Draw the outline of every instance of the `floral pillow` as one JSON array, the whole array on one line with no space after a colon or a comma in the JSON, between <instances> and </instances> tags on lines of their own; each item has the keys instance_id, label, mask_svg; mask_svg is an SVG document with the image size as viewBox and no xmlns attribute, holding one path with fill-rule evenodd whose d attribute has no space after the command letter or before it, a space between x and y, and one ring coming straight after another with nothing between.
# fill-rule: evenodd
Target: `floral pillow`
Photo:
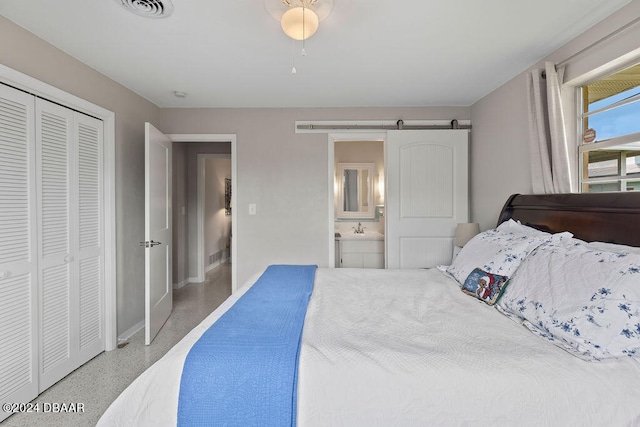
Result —
<instances>
[{"instance_id":1,"label":"floral pillow","mask_svg":"<svg viewBox=\"0 0 640 427\"><path fill-rule=\"evenodd\" d=\"M476 267L470 274L465 281L461 288L464 293L471 295L490 305L494 305L498 300L502 294L508 282L508 277L489 273Z\"/></svg>"},{"instance_id":2,"label":"floral pillow","mask_svg":"<svg viewBox=\"0 0 640 427\"><path fill-rule=\"evenodd\" d=\"M511 220L502 224L498 228L486 231L477 235L463 247L450 266L446 268L446 272L450 274L462 285L474 268L480 268L489 273L510 277L527 255L543 242L562 237L571 237L571 233L561 233L561 235L554 235L536 230L516 223Z\"/></svg>"},{"instance_id":3,"label":"floral pillow","mask_svg":"<svg viewBox=\"0 0 640 427\"><path fill-rule=\"evenodd\" d=\"M511 316L518 318L533 332L551 341L555 344L584 359L595 360L625 356L640 356L640 255L626 252L611 252L594 249L575 239L562 242L548 242L538 247L521 265L512 278L497 307Z\"/></svg>"}]
</instances>

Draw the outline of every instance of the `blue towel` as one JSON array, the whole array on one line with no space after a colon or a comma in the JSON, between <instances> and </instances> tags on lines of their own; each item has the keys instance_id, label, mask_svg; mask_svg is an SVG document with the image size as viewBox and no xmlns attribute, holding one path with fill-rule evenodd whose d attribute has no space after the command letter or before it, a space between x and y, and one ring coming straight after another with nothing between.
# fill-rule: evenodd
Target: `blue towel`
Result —
<instances>
[{"instance_id":1,"label":"blue towel","mask_svg":"<svg viewBox=\"0 0 640 427\"><path fill-rule=\"evenodd\" d=\"M302 330L309 299L312 292L316 266L299 266L271 265L244 295L206 331L190 350L183 368L178 405L178 426L296 426L296 403L297 369Z\"/></svg>"}]
</instances>

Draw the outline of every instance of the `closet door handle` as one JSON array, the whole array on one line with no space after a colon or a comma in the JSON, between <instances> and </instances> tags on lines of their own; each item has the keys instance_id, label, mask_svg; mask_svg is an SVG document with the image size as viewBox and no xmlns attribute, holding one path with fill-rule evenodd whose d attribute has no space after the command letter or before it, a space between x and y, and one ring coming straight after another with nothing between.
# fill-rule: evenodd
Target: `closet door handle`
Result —
<instances>
[{"instance_id":1,"label":"closet door handle","mask_svg":"<svg viewBox=\"0 0 640 427\"><path fill-rule=\"evenodd\" d=\"M74 260L73 256L69 255L66 255L64 258L64 262L67 263L69 263L73 261Z\"/></svg>"},{"instance_id":2,"label":"closet door handle","mask_svg":"<svg viewBox=\"0 0 640 427\"><path fill-rule=\"evenodd\" d=\"M0 280L2 279L6 279L10 277L11 275L12 274L8 271L0 271Z\"/></svg>"}]
</instances>

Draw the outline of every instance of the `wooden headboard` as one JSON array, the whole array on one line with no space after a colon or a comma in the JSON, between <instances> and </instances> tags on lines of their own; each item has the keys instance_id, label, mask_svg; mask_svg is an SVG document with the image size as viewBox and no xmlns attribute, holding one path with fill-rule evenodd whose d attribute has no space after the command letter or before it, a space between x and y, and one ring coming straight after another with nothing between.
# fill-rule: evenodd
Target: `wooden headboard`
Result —
<instances>
[{"instance_id":1,"label":"wooden headboard","mask_svg":"<svg viewBox=\"0 0 640 427\"><path fill-rule=\"evenodd\" d=\"M545 231L554 232L569 231L577 238L587 241L598 241L628 245L640 247L640 192L620 192L616 193L551 194L547 195L525 195L515 194L509 197L502 210L497 224L499 224L511 218L518 220L523 224Z\"/></svg>"}]
</instances>

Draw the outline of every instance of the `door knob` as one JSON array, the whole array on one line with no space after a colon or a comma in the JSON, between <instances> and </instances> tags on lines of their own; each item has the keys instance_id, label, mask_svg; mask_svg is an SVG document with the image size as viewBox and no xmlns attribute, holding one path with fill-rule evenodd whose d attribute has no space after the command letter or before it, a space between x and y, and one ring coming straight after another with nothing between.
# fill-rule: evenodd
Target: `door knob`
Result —
<instances>
[{"instance_id":1,"label":"door knob","mask_svg":"<svg viewBox=\"0 0 640 427\"><path fill-rule=\"evenodd\" d=\"M154 246L162 244L160 243L162 242L158 242L151 240L150 241L146 241L140 242L139 243L140 246L144 246L146 248L150 248Z\"/></svg>"}]
</instances>

